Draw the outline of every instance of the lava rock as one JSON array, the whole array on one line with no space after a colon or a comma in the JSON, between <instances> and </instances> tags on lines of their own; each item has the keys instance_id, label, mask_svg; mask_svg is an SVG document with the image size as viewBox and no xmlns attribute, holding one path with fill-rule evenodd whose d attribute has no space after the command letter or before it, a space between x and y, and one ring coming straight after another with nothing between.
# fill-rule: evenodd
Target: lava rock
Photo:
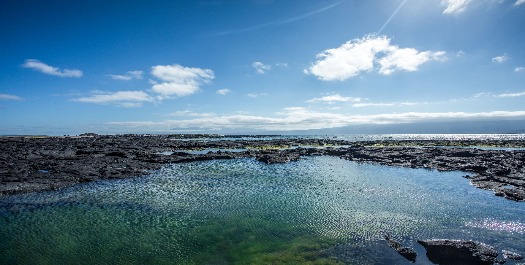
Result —
<instances>
[{"instance_id":1,"label":"lava rock","mask_svg":"<svg viewBox=\"0 0 525 265\"><path fill-rule=\"evenodd\" d=\"M384 235L384 237L390 247L395 250L401 255L411 262L414 263L417 257L417 255L415 251L411 248L405 247L403 246L398 242L394 240L388 235Z\"/></svg>"},{"instance_id":2,"label":"lava rock","mask_svg":"<svg viewBox=\"0 0 525 265\"><path fill-rule=\"evenodd\" d=\"M503 255L505 259L520 260L524 259L523 258L523 256L517 253L505 250L502 250Z\"/></svg>"},{"instance_id":3,"label":"lava rock","mask_svg":"<svg viewBox=\"0 0 525 265\"><path fill-rule=\"evenodd\" d=\"M474 241L441 239L433 239L431 240L418 240L417 242L425 247L427 256L430 261L436 264L445 265L491 265L501 262L495 258L498 256L498 252L493 247L486 244Z\"/></svg>"}]
</instances>

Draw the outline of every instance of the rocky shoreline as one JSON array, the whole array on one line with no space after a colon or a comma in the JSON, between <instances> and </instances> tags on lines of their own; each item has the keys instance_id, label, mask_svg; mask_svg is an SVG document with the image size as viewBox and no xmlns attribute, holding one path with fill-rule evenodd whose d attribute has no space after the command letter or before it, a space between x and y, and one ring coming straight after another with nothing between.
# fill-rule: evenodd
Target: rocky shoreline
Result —
<instances>
[{"instance_id":1,"label":"rocky shoreline","mask_svg":"<svg viewBox=\"0 0 525 265\"><path fill-rule=\"evenodd\" d=\"M74 137L23 136L9 137L0 137L0 195L23 193L58 189L80 183L101 179L124 178L144 175L153 170L159 169L165 164L220 159L253 158L265 163L284 163L297 160L304 156L333 156L357 162L377 163L382 165L433 169L443 171L463 171L475 187L494 191L495 195L518 201L525 201L525 141L516 140L476 141L467 140L447 141L418 140L410 141L364 141L354 142L330 138L276 138L261 136L232 136L224 137L213 135L100 135L88 134ZM509 150L495 150L491 147L517 148ZM489 147L485 149L469 148L473 146Z\"/></svg>"}]
</instances>

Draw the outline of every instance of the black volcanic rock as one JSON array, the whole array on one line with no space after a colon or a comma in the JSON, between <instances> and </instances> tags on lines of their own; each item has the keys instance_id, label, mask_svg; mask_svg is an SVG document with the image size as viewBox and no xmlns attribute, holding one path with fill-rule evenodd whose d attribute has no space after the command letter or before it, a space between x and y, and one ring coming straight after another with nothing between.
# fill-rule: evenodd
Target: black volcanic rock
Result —
<instances>
[{"instance_id":1,"label":"black volcanic rock","mask_svg":"<svg viewBox=\"0 0 525 265\"><path fill-rule=\"evenodd\" d=\"M411 262L413 262L412 263L416 261L417 255L415 251L411 248L405 247L400 243L391 238L389 235L384 235L384 237L390 247L395 250L401 255Z\"/></svg>"},{"instance_id":2,"label":"black volcanic rock","mask_svg":"<svg viewBox=\"0 0 525 265\"><path fill-rule=\"evenodd\" d=\"M436 264L443 265L491 265L501 262L495 258L498 256L498 252L493 247L480 242L459 240L439 239L433 239L431 240L418 240L417 242L425 247L427 256L430 261Z\"/></svg>"},{"instance_id":3,"label":"black volcanic rock","mask_svg":"<svg viewBox=\"0 0 525 265\"><path fill-rule=\"evenodd\" d=\"M502 251L504 258L508 259L517 260L522 260L523 258L523 256L517 253L505 250L502 250Z\"/></svg>"},{"instance_id":4,"label":"black volcanic rock","mask_svg":"<svg viewBox=\"0 0 525 265\"><path fill-rule=\"evenodd\" d=\"M54 137L40 136L0 137L0 195L55 189L72 185L76 183L108 178L123 178L144 175L167 164L219 159L254 158L264 163L285 163L298 160L302 156L320 156L325 155L338 157L352 161L402 167L434 169L442 171L463 171L468 173L468 177L473 186L494 191L496 195L515 201L525 201L525 150L485 150L461 147L474 145L514 147L525 147L525 141L509 140L474 141L470 140L444 141L412 140L408 141L363 141L357 143L334 139L310 138L277 138L270 141L263 136L250 139L244 136L222 138L216 135L105 135L86 134L80 137ZM223 151L202 154L190 154L185 150L219 149ZM232 149L249 149L246 151L227 151Z\"/></svg>"}]
</instances>

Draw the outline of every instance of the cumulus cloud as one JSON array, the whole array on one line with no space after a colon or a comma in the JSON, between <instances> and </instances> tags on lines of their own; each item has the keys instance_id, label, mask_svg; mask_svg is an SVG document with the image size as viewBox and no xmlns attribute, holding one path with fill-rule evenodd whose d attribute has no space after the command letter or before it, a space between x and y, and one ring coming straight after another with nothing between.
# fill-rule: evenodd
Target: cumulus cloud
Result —
<instances>
[{"instance_id":1,"label":"cumulus cloud","mask_svg":"<svg viewBox=\"0 0 525 265\"><path fill-rule=\"evenodd\" d=\"M130 81L128 80L137 79L142 79L143 73L143 71L129 71L124 75L117 75L113 74L107 75L110 77L115 80Z\"/></svg>"},{"instance_id":2,"label":"cumulus cloud","mask_svg":"<svg viewBox=\"0 0 525 265\"><path fill-rule=\"evenodd\" d=\"M4 100L17 101L21 101L24 99L20 97L15 95L5 94L0 94L0 100Z\"/></svg>"},{"instance_id":3,"label":"cumulus cloud","mask_svg":"<svg viewBox=\"0 0 525 265\"><path fill-rule=\"evenodd\" d=\"M411 48L404 48L402 49L395 49L386 56L380 59L379 62L380 66L379 73L386 75L389 75L398 70L403 70L408 72L412 72L417 71L419 66L422 64L432 60L437 61L443 61L447 58L444 57L445 53L444 51L433 52L427 51L423 52L419 52L415 49Z\"/></svg>"},{"instance_id":4,"label":"cumulus cloud","mask_svg":"<svg viewBox=\"0 0 525 265\"><path fill-rule=\"evenodd\" d=\"M443 0L442 3L442 4L447 6L443 12L443 14L452 14L464 12L470 2L470 0Z\"/></svg>"},{"instance_id":5,"label":"cumulus cloud","mask_svg":"<svg viewBox=\"0 0 525 265\"><path fill-rule=\"evenodd\" d=\"M347 42L337 48L329 49L317 55L318 60L309 68L304 71L307 74L312 74L325 81L343 81L374 69L377 64L380 66L379 71L380 74L387 75L399 70L412 72L417 70L421 64L431 61L445 61L445 52L441 51L430 51L420 52L412 48L399 48L398 46L390 44L390 39L385 36L380 36L368 35L360 39L354 39Z\"/></svg>"},{"instance_id":6,"label":"cumulus cloud","mask_svg":"<svg viewBox=\"0 0 525 265\"><path fill-rule=\"evenodd\" d=\"M144 102L153 102L155 99L143 91L119 91L112 93L96 92L95 94L90 96L73 99L73 101L86 103L90 103L106 105L114 105L124 107L141 107Z\"/></svg>"},{"instance_id":7,"label":"cumulus cloud","mask_svg":"<svg viewBox=\"0 0 525 265\"><path fill-rule=\"evenodd\" d=\"M159 82L152 80L152 91L159 94L164 97L177 96L179 97L188 96L195 93L200 90L200 85L208 83L215 77L213 71L210 69L206 69L186 67L176 64L173 65L163 65L153 66L151 73L153 76L160 80Z\"/></svg>"},{"instance_id":8,"label":"cumulus cloud","mask_svg":"<svg viewBox=\"0 0 525 265\"><path fill-rule=\"evenodd\" d=\"M82 76L83 72L79 70L73 69L68 69L60 70L59 68L48 65L38 60L34 59L27 59L22 66L22 67L32 69L41 72L45 74L57 76L62 77L71 77L78 78Z\"/></svg>"},{"instance_id":9,"label":"cumulus cloud","mask_svg":"<svg viewBox=\"0 0 525 265\"><path fill-rule=\"evenodd\" d=\"M256 71L259 74L263 74L270 70L271 70L271 65L267 65L261 62L254 62L253 61L252 66Z\"/></svg>"},{"instance_id":10,"label":"cumulus cloud","mask_svg":"<svg viewBox=\"0 0 525 265\"><path fill-rule=\"evenodd\" d=\"M492 57L492 62L495 63L502 63L506 62L509 58L509 57L505 55L500 55L502 56L497 56L493 58Z\"/></svg>"},{"instance_id":11,"label":"cumulus cloud","mask_svg":"<svg viewBox=\"0 0 525 265\"><path fill-rule=\"evenodd\" d=\"M361 98L347 97L342 96L338 94L337 94L325 96L319 98L315 98L305 101L308 103L320 103L333 104L337 102L350 102L352 103L359 102L362 100Z\"/></svg>"},{"instance_id":12,"label":"cumulus cloud","mask_svg":"<svg viewBox=\"0 0 525 265\"><path fill-rule=\"evenodd\" d=\"M207 117L199 117L194 119L176 120L169 120L158 122L145 121L131 122L113 122L110 124L115 125L131 127L167 128L176 129L196 128L210 130L225 129L223 128L238 129L275 130L287 131L285 130L300 130L330 128L352 125L367 124L385 124L406 123L424 121L457 120L488 119L511 118L525 118L525 111L515 111L469 112L417 112L395 113L368 115L353 115L337 113L311 111L305 108L299 107L284 108L282 112L277 113L278 117L269 117L249 115L230 115Z\"/></svg>"},{"instance_id":13,"label":"cumulus cloud","mask_svg":"<svg viewBox=\"0 0 525 265\"><path fill-rule=\"evenodd\" d=\"M525 0L517 0L514 5L517 6L518 6L525 3Z\"/></svg>"},{"instance_id":14,"label":"cumulus cloud","mask_svg":"<svg viewBox=\"0 0 525 265\"><path fill-rule=\"evenodd\" d=\"M217 90L216 93L222 95L226 95L232 92L231 91L230 89L219 89L221 90Z\"/></svg>"}]
</instances>

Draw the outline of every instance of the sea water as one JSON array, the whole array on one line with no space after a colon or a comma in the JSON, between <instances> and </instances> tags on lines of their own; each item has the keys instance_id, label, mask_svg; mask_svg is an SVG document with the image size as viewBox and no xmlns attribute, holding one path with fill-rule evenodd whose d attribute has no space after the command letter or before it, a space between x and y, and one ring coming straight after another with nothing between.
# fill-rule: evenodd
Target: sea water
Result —
<instances>
[{"instance_id":1,"label":"sea water","mask_svg":"<svg viewBox=\"0 0 525 265\"><path fill-rule=\"evenodd\" d=\"M382 236L387 233L406 246L414 248L418 254L416 264L432 264L426 259L424 249L415 242L419 239L442 238L475 240L490 244L500 250L505 249L525 254L525 203L515 202L494 196L493 192L472 187L462 172L442 172L357 163L333 157L305 157L296 162L267 165L252 159L241 159L197 162L168 165L148 176L119 180L106 180L73 186L62 190L0 197L0 264L408 264L406 260L387 245Z\"/></svg>"}]
</instances>

